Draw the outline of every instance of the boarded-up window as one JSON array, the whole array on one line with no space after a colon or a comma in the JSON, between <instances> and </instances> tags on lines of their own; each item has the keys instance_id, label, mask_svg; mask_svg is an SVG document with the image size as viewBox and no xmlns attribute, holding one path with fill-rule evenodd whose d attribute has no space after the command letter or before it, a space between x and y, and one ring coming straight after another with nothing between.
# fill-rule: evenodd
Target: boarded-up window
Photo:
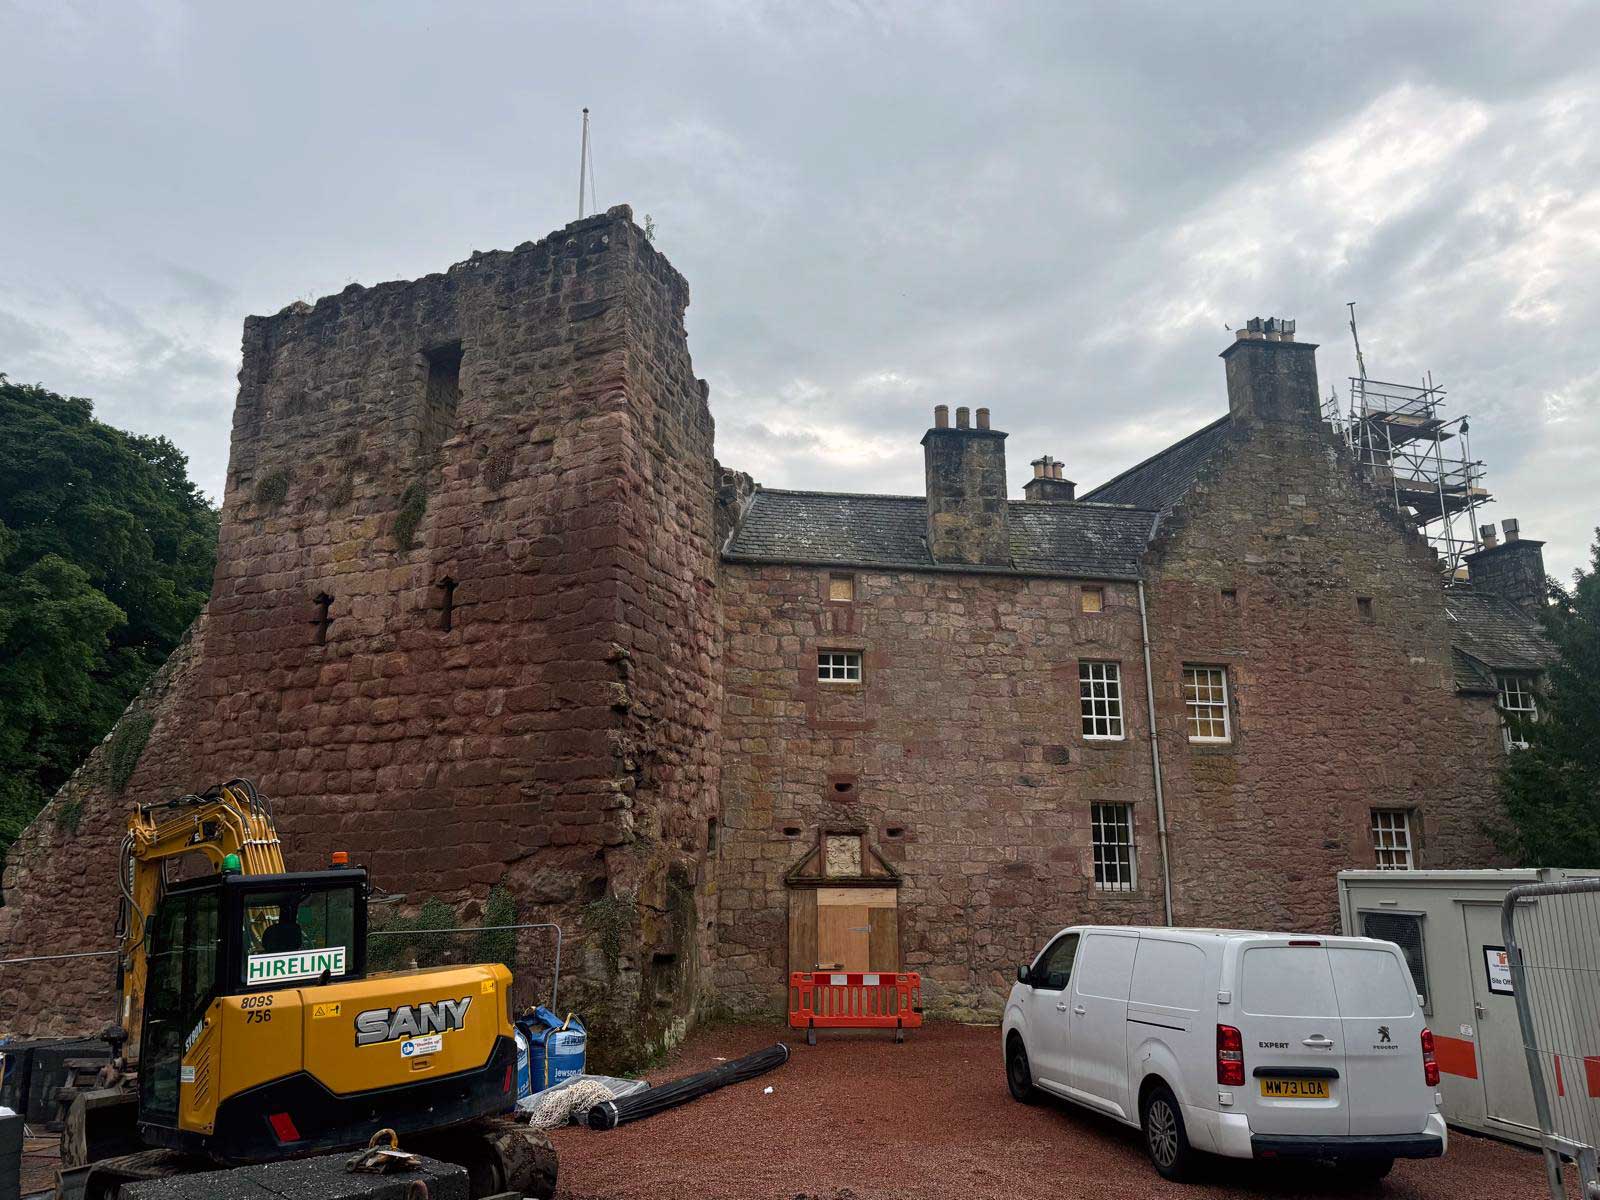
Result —
<instances>
[{"instance_id":1,"label":"boarded-up window","mask_svg":"<svg viewBox=\"0 0 1600 1200\"><path fill-rule=\"evenodd\" d=\"M829 600L836 602L849 602L854 600L854 576L847 574L834 574L829 576Z\"/></svg>"}]
</instances>

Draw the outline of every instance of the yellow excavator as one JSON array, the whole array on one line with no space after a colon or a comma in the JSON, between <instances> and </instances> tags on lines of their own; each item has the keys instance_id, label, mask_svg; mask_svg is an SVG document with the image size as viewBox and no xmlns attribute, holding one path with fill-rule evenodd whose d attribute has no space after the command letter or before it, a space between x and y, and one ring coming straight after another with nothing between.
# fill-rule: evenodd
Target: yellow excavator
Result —
<instances>
[{"instance_id":1,"label":"yellow excavator","mask_svg":"<svg viewBox=\"0 0 1600 1200\"><path fill-rule=\"evenodd\" d=\"M406 1149L466 1166L475 1198L503 1192L546 1197L553 1195L557 1160L547 1137L509 1119L517 1094L510 971L497 963L373 973L367 972L368 876L337 852L325 871L287 872L269 803L248 780L233 780L202 793L141 806L131 813L120 861L119 1021L108 1032L114 1056L94 1084L71 1097L62 1138L61 1196L112 1200L124 1182L364 1147L379 1129L393 1129ZM209 872L176 879L179 859L199 854Z\"/></svg>"}]
</instances>

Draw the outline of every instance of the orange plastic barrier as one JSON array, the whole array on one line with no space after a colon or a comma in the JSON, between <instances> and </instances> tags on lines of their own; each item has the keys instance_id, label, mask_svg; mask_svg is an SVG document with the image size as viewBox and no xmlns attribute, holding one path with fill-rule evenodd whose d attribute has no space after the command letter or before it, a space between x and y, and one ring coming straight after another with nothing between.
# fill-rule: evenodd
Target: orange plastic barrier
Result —
<instances>
[{"instance_id":1,"label":"orange plastic barrier","mask_svg":"<svg viewBox=\"0 0 1600 1200\"><path fill-rule=\"evenodd\" d=\"M807 1044L815 1046L817 1028L893 1028L896 1032L896 1042L903 1042L905 1029L922 1027L919 973L865 972L793 972L790 979L789 1025L807 1030Z\"/></svg>"}]
</instances>

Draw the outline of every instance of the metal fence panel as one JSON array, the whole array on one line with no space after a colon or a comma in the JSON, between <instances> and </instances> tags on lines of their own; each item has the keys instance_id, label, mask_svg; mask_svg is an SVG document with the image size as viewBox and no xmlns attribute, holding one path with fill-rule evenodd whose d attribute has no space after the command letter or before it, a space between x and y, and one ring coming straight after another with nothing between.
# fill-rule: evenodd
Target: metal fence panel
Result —
<instances>
[{"instance_id":1,"label":"metal fence panel","mask_svg":"<svg viewBox=\"0 0 1600 1200\"><path fill-rule=\"evenodd\" d=\"M1567 1197L1561 1164L1562 1154L1576 1161L1579 1186L1587 1200L1600 1200L1600 1168L1596 1162L1600 1141L1600 878L1519 886L1508 891L1502 906L1502 925L1523 1040L1543 1142L1551 1197L1562 1200Z\"/></svg>"}]
</instances>

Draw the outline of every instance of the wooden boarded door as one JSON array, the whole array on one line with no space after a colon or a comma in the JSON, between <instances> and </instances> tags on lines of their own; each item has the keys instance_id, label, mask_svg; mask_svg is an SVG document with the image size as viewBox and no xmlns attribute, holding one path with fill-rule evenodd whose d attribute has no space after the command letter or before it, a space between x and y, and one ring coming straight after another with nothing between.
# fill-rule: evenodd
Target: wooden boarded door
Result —
<instances>
[{"instance_id":1,"label":"wooden boarded door","mask_svg":"<svg viewBox=\"0 0 1600 1200\"><path fill-rule=\"evenodd\" d=\"M795 969L858 972L899 970L899 956L896 888L829 888L815 889L816 924L814 965L796 958L791 944L791 960Z\"/></svg>"}]
</instances>

